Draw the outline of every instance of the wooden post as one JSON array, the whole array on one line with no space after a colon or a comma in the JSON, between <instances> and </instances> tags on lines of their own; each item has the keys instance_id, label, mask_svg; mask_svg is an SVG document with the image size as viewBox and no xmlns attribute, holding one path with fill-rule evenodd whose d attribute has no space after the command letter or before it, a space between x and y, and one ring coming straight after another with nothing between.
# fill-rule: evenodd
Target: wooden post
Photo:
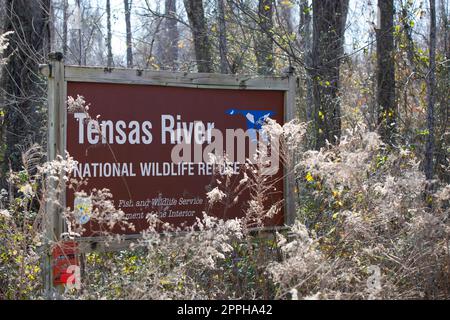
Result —
<instances>
[{"instance_id":1,"label":"wooden post","mask_svg":"<svg viewBox=\"0 0 450 320\"><path fill-rule=\"evenodd\" d=\"M292 172L293 168L285 168L284 175L285 175L284 192L285 206L284 204L285 220L285 225L291 225L294 223L296 215L296 209L294 193L295 193L295 181L294 172ZM290 67L287 73L289 89L285 94L285 112L284 117L285 123L289 122L295 118L296 100L297 78L294 74L294 69Z\"/></svg>"},{"instance_id":2,"label":"wooden post","mask_svg":"<svg viewBox=\"0 0 450 320\"><path fill-rule=\"evenodd\" d=\"M41 73L48 78L48 125L47 148L47 161L52 161L56 159L58 155L64 156L64 136L65 99L65 89L63 55L60 53L49 53L49 64L40 66ZM45 236L44 242L45 248L45 255L42 268L44 280L44 289L48 298L52 298L54 291L53 285L52 264L52 247L55 242L59 241L63 228L63 223L61 215L61 201L65 190L57 190L58 186L58 182L50 176L46 176L46 196L44 220Z\"/></svg>"}]
</instances>

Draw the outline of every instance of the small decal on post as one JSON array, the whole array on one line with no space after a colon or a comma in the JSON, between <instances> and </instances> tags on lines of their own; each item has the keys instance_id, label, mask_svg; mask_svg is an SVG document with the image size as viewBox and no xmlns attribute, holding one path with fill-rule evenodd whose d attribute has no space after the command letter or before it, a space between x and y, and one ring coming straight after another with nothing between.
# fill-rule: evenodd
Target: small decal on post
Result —
<instances>
[{"instance_id":1,"label":"small decal on post","mask_svg":"<svg viewBox=\"0 0 450 320\"><path fill-rule=\"evenodd\" d=\"M76 197L74 201L74 206L75 216L78 223L82 225L85 224L90 221L91 216L92 212L92 202L90 197Z\"/></svg>"}]
</instances>

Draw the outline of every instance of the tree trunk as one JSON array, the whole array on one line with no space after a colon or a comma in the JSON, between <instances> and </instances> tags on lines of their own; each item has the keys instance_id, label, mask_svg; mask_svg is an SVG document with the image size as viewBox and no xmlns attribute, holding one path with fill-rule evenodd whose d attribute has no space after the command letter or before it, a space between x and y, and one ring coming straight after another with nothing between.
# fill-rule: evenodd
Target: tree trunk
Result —
<instances>
[{"instance_id":1,"label":"tree trunk","mask_svg":"<svg viewBox=\"0 0 450 320\"><path fill-rule=\"evenodd\" d=\"M217 0L218 20L218 30L219 44L220 66L220 73L227 74L230 72L229 64L227 56L228 54L228 48L226 30L225 11L225 7L224 0Z\"/></svg>"},{"instance_id":2,"label":"tree trunk","mask_svg":"<svg viewBox=\"0 0 450 320\"><path fill-rule=\"evenodd\" d=\"M394 50L393 26L394 7L393 0L378 0L379 20L379 24L376 29L377 55L377 102L379 110L378 117L379 132L383 141L390 144L394 142L394 137L396 130L397 109L395 103L395 73Z\"/></svg>"},{"instance_id":3,"label":"tree trunk","mask_svg":"<svg viewBox=\"0 0 450 320\"><path fill-rule=\"evenodd\" d=\"M49 2L48 12L45 14L48 16L49 34L49 43L48 47L50 53L56 51L56 23L55 25L56 18L53 1Z\"/></svg>"},{"instance_id":4,"label":"tree trunk","mask_svg":"<svg viewBox=\"0 0 450 320\"><path fill-rule=\"evenodd\" d=\"M198 72L211 73L213 72L212 59L209 40L207 27L202 0L184 0L184 3L187 14L193 37L195 54L197 65Z\"/></svg>"},{"instance_id":5,"label":"tree trunk","mask_svg":"<svg viewBox=\"0 0 450 320\"><path fill-rule=\"evenodd\" d=\"M107 24L107 67L112 67L113 65L112 43L112 39L111 22L111 11L110 0L107 0L106 3Z\"/></svg>"},{"instance_id":6,"label":"tree trunk","mask_svg":"<svg viewBox=\"0 0 450 320\"><path fill-rule=\"evenodd\" d=\"M10 165L13 170L21 170L21 147L34 143L43 143L45 130L44 126L45 86L39 74L38 64L44 62L50 49L50 28L49 24L50 0L31 1L23 0L6 0L5 5L5 13L3 31L14 31L9 37L10 46L4 51L4 56L9 58L2 73L1 84L1 91L3 109L5 113L4 123L6 132L5 137L6 150L4 155L6 160L3 164L3 170L8 170Z\"/></svg>"},{"instance_id":7,"label":"tree trunk","mask_svg":"<svg viewBox=\"0 0 450 320\"><path fill-rule=\"evenodd\" d=\"M76 10L77 10L75 14L78 16L76 16L77 24L79 24L75 26L77 33L77 42L78 40L77 46L78 56L77 54L78 65L82 66L83 62L83 51L82 26L82 15L81 4L81 0L77 0L76 3Z\"/></svg>"},{"instance_id":8,"label":"tree trunk","mask_svg":"<svg viewBox=\"0 0 450 320\"><path fill-rule=\"evenodd\" d=\"M273 73L274 62L273 47L273 41L271 33L273 28L273 19L274 5L273 0L259 0L258 7L259 32L256 37L255 48L256 52L255 53L257 61L258 74L263 75L269 75Z\"/></svg>"},{"instance_id":9,"label":"tree trunk","mask_svg":"<svg viewBox=\"0 0 450 320\"><path fill-rule=\"evenodd\" d=\"M436 82L435 78L436 60L436 9L435 0L429 0L430 8L430 17L429 50L429 67L427 81L427 98L428 102L427 115L427 125L428 131L425 155L425 174L427 179L429 180L433 179L434 171L433 159L434 157L434 133L435 129L434 114L435 92Z\"/></svg>"},{"instance_id":10,"label":"tree trunk","mask_svg":"<svg viewBox=\"0 0 450 320\"><path fill-rule=\"evenodd\" d=\"M447 147L450 143L450 138L447 134L450 121L450 109L448 105L449 98L450 78L450 31L449 29L450 17L446 0L439 0L439 27L436 33L436 47L438 48L437 55L441 54L442 58L445 62L439 72L436 70L435 113L435 135L434 162L435 174L438 174L442 181L450 183L450 171L445 169L449 167L450 163Z\"/></svg>"},{"instance_id":11,"label":"tree trunk","mask_svg":"<svg viewBox=\"0 0 450 320\"><path fill-rule=\"evenodd\" d=\"M278 0L278 8L280 8L281 19L281 23L283 27L283 33L290 35L294 32L294 29L292 21L292 6L294 5L289 2L286 2L286 0Z\"/></svg>"},{"instance_id":12,"label":"tree trunk","mask_svg":"<svg viewBox=\"0 0 450 320\"><path fill-rule=\"evenodd\" d=\"M133 59L132 44L132 40L131 19L131 14L132 0L124 0L125 19L126 27L126 34L127 56L127 68L132 68L133 66Z\"/></svg>"},{"instance_id":13,"label":"tree trunk","mask_svg":"<svg viewBox=\"0 0 450 320\"><path fill-rule=\"evenodd\" d=\"M340 82L339 75L340 64L343 54L344 35L348 9L348 4L349 0L322 0L320 1L313 1L313 34L312 65L310 71L310 75L313 81L313 93L315 129L315 148L318 149L326 145L326 141L333 144L339 141L341 133L341 114L340 103L338 95Z\"/></svg>"},{"instance_id":14,"label":"tree trunk","mask_svg":"<svg viewBox=\"0 0 450 320\"><path fill-rule=\"evenodd\" d=\"M306 69L310 69L312 66L312 58L311 51L312 47L311 30L311 17L310 8L307 0L301 0L299 6L299 22L298 31L299 37L297 42L300 50L303 54L303 58L305 65ZM311 77L307 76L305 81L306 89L306 104L305 109L306 113L305 116L307 121L313 121L314 107L313 96L312 92L313 82Z\"/></svg>"},{"instance_id":15,"label":"tree trunk","mask_svg":"<svg viewBox=\"0 0 450 320\"><path fill-rule=\"evenodd\" d=\"M179 33L177 25L176 15L177 11L176 0L165 0L165 11L166 17L165 24L167 43L165 63L171 70L177 70L178 66L177 62L178 60L178 51Z\"/></svg>"},{"instance_id":16,"label":"tree trunk","mask_svg":"<svg viewBox=\"0 0 450 320\"><path fill-rule=\"evenodd\" d=\"M66 57L67 57L68 47L68 0L63 0L63 24L62 29L63 27L62 43L63 41L62 46L63 56Z\"/></svg>"}]
</instances>

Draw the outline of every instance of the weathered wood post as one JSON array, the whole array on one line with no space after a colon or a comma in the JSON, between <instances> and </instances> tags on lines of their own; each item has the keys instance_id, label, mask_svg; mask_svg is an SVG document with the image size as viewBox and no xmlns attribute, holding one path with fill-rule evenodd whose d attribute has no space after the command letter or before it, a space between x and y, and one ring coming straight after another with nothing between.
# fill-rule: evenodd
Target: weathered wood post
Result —
<instances>
[{"instance_id":1,"label":"weathered wood post","mask_svg":"<svg viewBox=\"0 0 450 320\"><path fill-rule=\"evenodd\" d=\"M285 221L286 225L291 225L294 223L296 215L296 206L294 194L295 192L295 172L293 172L293 168L286 168L286 165L284 175L285 175L284 196L285 205L284 207L285 217ZM285 123L289 122L295 118L296 102L297 78L294 74L295 69L289 66L289 70L284 74L288 78L288 84L289 88L285 93L285 108L284 119ZM286 155L289 157L292 155Z\"/></svg>"},{"instance_id":2,"label":"weathered wood post","mask_svg":"<svg viewBox=\"0 0 450 320\"><path fill-rule=\"evenodd\" d=\"M58 155L64 156L64 132L65 102L64 68L63 55L58 52L49 54L49 64L40 66L40 71L48 80L48 124L47 147L47 161L52 161L57 159ZM63 221L61 215L61 206L63 202L64 190L58 190L58 180L49 174L46 178L45 212L43 224L45 237L44 241L45 249L45 255L42 268L44 284L44 289L47 297L51 298L53 294L52 255L52 247L55 242L59 241L63 228Z\"/></svg>"}]
</instances>

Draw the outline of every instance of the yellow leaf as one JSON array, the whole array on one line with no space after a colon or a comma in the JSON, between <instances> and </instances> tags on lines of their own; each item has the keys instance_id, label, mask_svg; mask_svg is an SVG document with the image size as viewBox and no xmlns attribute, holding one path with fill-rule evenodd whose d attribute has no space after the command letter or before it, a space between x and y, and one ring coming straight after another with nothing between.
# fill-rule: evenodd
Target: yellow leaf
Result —
<instances>
[{"instance_id":1,"label":"yellow leaf","mask_svg":"<svg viewBox=\"0 0 450 320\"><path fill-rule=\"evenodd\" d=\"M309 182L313 182L314 180L314 179L310 172L308 172L305 177L305 179Z\"/></svg>"},{"instance_id":2,"label":"yellow leaf","mask_svg":"<svg viewBox=\"0 0 450 320\"><path fill-rule=\"evenodd\" d=\"M170 285L171 283L171 281L166 278L162 278L161 280L160 278L160 284L163 285Z\"/></svg>"},{"instance_id":3,"label":"yellow leaf","mask_svg":"<svg viewBox=\"0 0 450 320\"><path fill-rule=\"evenodd\" d=\"M319 111L318 114L320 119L323 120L324 120L324 113L321 111Z\"/></svg>"}]
</instances>

